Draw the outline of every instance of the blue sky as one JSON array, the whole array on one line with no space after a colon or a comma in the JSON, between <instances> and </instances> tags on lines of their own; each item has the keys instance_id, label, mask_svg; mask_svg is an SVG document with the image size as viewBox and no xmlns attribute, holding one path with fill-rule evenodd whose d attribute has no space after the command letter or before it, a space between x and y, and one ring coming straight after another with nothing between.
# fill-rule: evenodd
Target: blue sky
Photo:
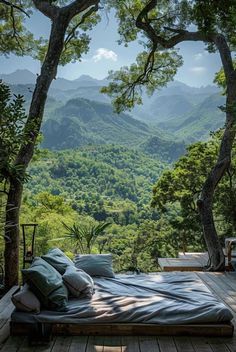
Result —
<instances>
[{"instance_id":1,"label":"blue sky","mask_svg":"<svg viewBox=\"0 0 236 352\"><path fill-rule=\"evenodd\" d=\"M72 63L58 69L58 76L70 79L77 79L81 74L86 74L99 79L106 78L108 70L114 70L118 69L122 66L131 64L134 61L137 54L142 48L136 43L131 44L126 48L117 44L118 37L116 21L112 15L108 17L104 14L102 20L90 34L92 39L89 53L83 57L82 62ZM183 56L184 64L179 70L176 79L185 83L191 86L204 86L212 83L214 78L214 74L218 71L221 66L220 59L218 54L209 54L202 43L196 42L192 43L182 43L179 47L179 53ZM39 73L40 67L40 63L28 57L16 57L12 55L8 58L0 57L0 73L10 73L18 69L28 69L35 73ZM36 36L48 36L50 28L50 21L42 15L38 14L32 16L28 23L29 28L34 32Z\"/></svg>"}]
</instances>

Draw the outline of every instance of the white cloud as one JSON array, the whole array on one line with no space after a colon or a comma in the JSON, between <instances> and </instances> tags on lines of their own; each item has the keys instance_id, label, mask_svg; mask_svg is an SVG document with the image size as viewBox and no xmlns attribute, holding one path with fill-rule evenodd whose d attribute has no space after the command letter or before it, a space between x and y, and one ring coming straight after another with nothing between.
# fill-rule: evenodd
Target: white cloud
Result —
<instances>
[{"instance_id":1,"label":"white cloud","mask_svg":"<svg viewBox=\"0 0 236 352\"><path fill-rule=\"evenodd\" d=\"M194 73L200 74L206 72L207 68L206 70L206 67L200 66L197 66L190 68L190 71Z\"/></svg>"},{"instance_id":2,"label":"white cloud","mask_svg":"<svg viewBox=\"0 0 236 352\"><path fill-rule=\"evenodd\" d=\"M198 53L194 55L194 60L196 61L200 61L203 57L203 53Z\"/></svg>"},{"instance_id":3,"label":"white cloud","mask_svg":"<svg viewBox=\"0 0 236 352\"><path fill-rule=\"evenodd\" d=\"M117 61L117 55L114 51L104 48L100 48L96 50L96 53L92 58L94 62L97 62L103 59L111 60L113 61Z\"/></svg>"}]
</instances>

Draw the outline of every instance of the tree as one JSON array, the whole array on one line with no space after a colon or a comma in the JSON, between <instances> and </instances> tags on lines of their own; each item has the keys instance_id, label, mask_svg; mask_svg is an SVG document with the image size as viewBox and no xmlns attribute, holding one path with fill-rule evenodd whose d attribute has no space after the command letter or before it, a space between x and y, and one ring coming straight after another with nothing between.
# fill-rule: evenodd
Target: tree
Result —
<instances>
[{"instance_id":1,"label":"tree","mask_svg":"<svg viewBox=\"0 0 236 352\"><path fill-rule=\"evenodd\" d=\"M47 94L52 80L56 78L57 70L58 65L67 63L76 59L80 59L82 53L88 51L89 37L84 33L99 19L96 15L98 8L99 0L81 0L67 1L33 0L32 2L24 1L0 2L1 10L11 11L6 18L5 22L8 26L10 22L14 32L15 21L11 15L12 11L18 11L20 17L24 13L23 6L27 8L33 5L40 12L51 20L50 39L42 44L36 56L42 60L42 64L41 71L37 79L23 133L22 141L17 154L14 159L14 167L21 170L20 177L11 176L7 178L8 186L8 193L6 209L6 223L11 225L8 229L8 236L11 240L5 244L5 281L6 289L18 283L19 241L19 217L23 187L23 180L25 176L26 170L32 158L39 133L42 121ZM18 48L19 43L13 43L13 49ZM6 32L2 32L1 39L5 39ZM6 53L12 51L10 47L5 50ZM78 29L82 29L82 34Z\"/></svg>"},{"instance_id":2,"label":"tree","mask_svg":"<svg viewBox=\"0 0 236 352\"><path fill-rule=\"evenodd\" d=\"M164 85L172 78L182 62L175 49L178 44L187 41L202 41L209 52L219 52L222 63L225 78L226 94L226 106L221 108L226 112L226 123L217 161L209 173L203 185L200 197L198 201L198 206L205 239L211 261L210 270L224 270L224 257L215 226L212 209L214 192L221 179L230 166L232 145L236 134L236 71L233 64L232 55L236 42L235 28L236 16L236 4L234 0L225 1L221 0L195 0L163 1L151 0L141 1L135 0L123 1L110 1L111 6L116 8L120 24L119 31L123 42L128 43L138 38L145 48L144 52L138 55L136 63L117 72L111 72L109 77L114 80L104 91L114 98L114 103L117 110L133 107L135 103L141 103L141 87L145 86L150 95L156 88Z\"/></svg>"},{"instance_id":3,"label":"tree","mask_svg":"<svg viewBox=\"0 0 236 352\"><path fill-rule=\"evenodd\" d=\"M23 135L23 130L26 117L23 105L24 101L22 96L19 95L12 97L9 87L0 80L0 107L1 111L0 128L0 235L3 239L4 235L7 242L9 241L8 232L10 229L10 224L5 221L6 213L5 214L6 201L8 190L7 180L12 176L21 178L20 171L20 166L16 167L12 164L19 148Z\"/></svg>"}]
</instances>

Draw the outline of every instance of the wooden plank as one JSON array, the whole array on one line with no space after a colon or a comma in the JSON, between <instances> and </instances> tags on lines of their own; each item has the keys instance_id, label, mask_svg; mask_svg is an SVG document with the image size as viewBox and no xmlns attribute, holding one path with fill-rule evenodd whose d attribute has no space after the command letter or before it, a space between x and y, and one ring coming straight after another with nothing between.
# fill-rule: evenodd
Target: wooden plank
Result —
<instances>
[{"instance_id":1,"label":"wooden plank","mask_svg":"<svg viewBox=\"0 0 236 352\"><path fill-rule=\"evenodd\" d=\"M0 305L1 319L5 319L7 320L10 316L14 309L14 306L11 300L12 294L13 294L19 289L18 286L14 286L8 291L6 295L4 295L2 299L0 301Z\"/></svg>"},{"instance_id":2,"label":"wooden plank","mask_svg":"<svg viewBox=\"0 0 236 352\"><path fill-rule=\"evenodd\" d=\"M137 337L129 337L125 336L123 337L122 338L122 352L140 352L139 342Z\"/></svg>"},{"instance_id":3,"label":"wooden plank","mask_svg":"<svg viewBox=\"0 0 236 352\"><path fill-rule=\"evenodd\" d=\"M20 288L17 286L13 286L0 300L0 311L4 311L3 310L10 301L11 303L11 299L12 295Z\"/></svg>"},{"instance_id":4,"label":"wooden plank","mask_svg":"<svg viewBox=\"0 0 236 352\"><path fill-rule=\"evenodd\" d=\"M183 352L194 352L194 349L191 342L189 338L183 337L175 337L174 340L177 350Z\"/></svg>"},{"instance_id":5,"label":"wooden plank","mask_svg":"<svg viewBox=\"0 0 236 352\"><path fill-rule=\"evenodd\" d=\"M30 347L29 342L27 338L25 338L23 343L20 347L18 351L17 349L17 352L35 352L35 346L31 346Z\"/></svg>"},{"instance_id":6,"label":"wooden plank","mask_svg":"<svg viewBox=\"0 0 236 352\"><path fill-rule=\"evenodd\" d=\"M227 282L228 285L234 289L232 290L236 290L236 278L235 273L231 272L225 272L223 276L224 277L224 281ZM218 274L217 272L217 276L218 278Z\"/></svg>"},{"instance_id":7,"label":"wooden plank","mask_svg":"<svg viewBox=\"0 0 236 352\"><path fill-rule=\"evenodd\" d=\"M69 352L85 352L86 350L86 349L88 338L87 336L73 336L72 339L71 344L69 350Z\"/></svg>"},{"instance_id":8,"label":"wooden plank","mask_svg":"<svg viewBox=\"0 0 236 352\"><path fill-rule=\"evenodd\" d=\"M19 351L20 346L24 343L25 338L14 336L16 337L9 337L7 341L5 343L1 350L1 352L14 352Z\"/></svg>"},{"instance_id":9,"label":"wooden plank","mask_svg":"<svg viewBox=\"0 0 236 352\"><path fill-rule=\"evenodd\" d=\"M202 265L197 261L193 259L188 259L168 258L158 258L158 263L162 270L167 272L174 271L201 271L202 269Z\"/></svg>"},{"instance_id":10,"label":"wooden plank","mask_svg":"<svg viewBox=\"0 0 236 352\"><path fill-rule=\"evenodd\" d=\"M209 343L211 347L213 352L228 352L230 351L227 346L226 346L224 342L223 342L219 339L211 339L210 338Z\"/></svg>"},{"instance_id":11,"label":"wooden plank","mask_svg":"<svg viewBox=\"0 0 236 352\"><path fill-rule=\"evenodd\" d=\"M42 345L42 346L40 345L35 347L34 352L51 352L56 341L56 337L53 337L55 338L51 341L52 342L46 345Z\"/></svg>"},{"instance_id":12,"label":"wooden plank","mask_svg":"<svg viewBox=\"0 0 236 352\"><path fill-rule=\"evenodd\" d=\"M104 337L102 336L90 336L87 343L86 352L103 352L103 345Z\"/></svg>"},{"instance_id":13,"label":"wooden plank","mask_svg":"<svg viewBox=\"0 0 236 352\"><path fill-rule=\"evenodd\" d=\"M140 351L143 352L160 352L160 350L157 341L156 337L150 337L143 336L139 337L139 343Z\"/></svg>"},{"instance_id":14,"label":"wooden plank","mask_svg":"<svg viewBox=\"0 0 236 352\"><path fill-rule=\"evenodd\" d=\"M235 334L232 338L226 339L225 338L225 343L228 348L230 352L235 352L236 350L236 338Z\"/></svg>"},{"instance_id":15,"label":"wooden plank","mask_svg":"<svg viewBox=\"0 0 236 352\"><path fill-rule=\"evenodd\" d=\"M236 302L226 295L225 291L221 289L217 283L213 280L211 278L206 272L204 273L200 273L200 272L196 274L202 279L202 280L209 288L215 295L215 296L225 304L226 304L233 314L235 314L235 308L236 310L235 304Z\"/></svg>"},{"instance_id":16,"label":"wooden plank","mask_svg":"<svg viewBox=\"0 0 236 352\"><path fill-rule=\"evenodd\" d=\"M208 340L206 340L201 337L194 337L190 339L195 352L212 352L211 346L209 344Z\"/></svg>"},{"instance_id":17,"label":"wooden plank","mask_svg":"<svg viewBox=\"0 0 236 352\"><path fill-rule=\"evenodd\" d=\"M104 339L103 344L104 342L104 347L103 352L122 352L122 344L121 337L117 336L111 336L113 337L105 336Z\"/></svg>"},{"instance_id":18,"label":"wooden plank","mask_svg":"<svg viewBox=\"0 0 236 352\"><path fill-rule=\"evenodd\" d=\"M178 352L176 346L172 337L171 336L169 337L158 337L157 341L161 352Z\"/></svg>"},{"instance_id":19,"label":"wooden plank","mask_svg":"<svg viewBox=\"0 0 236 352\"><path fill-rule=\"evenodd\" d=\"M61 336L57 337L53 346L51 350L53 352L69 352L70 347L72 339L72 337L70 336Z\"/></svg>"},{"instance_id":20,"label":"wooden plank","mask_svg":"<svg viewBox=\"0 0 236 352\"><path fill-rule=\"evenodd\" d=\"M0 343L1 343L7 339L9 337L10 333L10 325L9 320L5 320L5 321L4 325L1 326L0 335Z\"/></svg>"},{"instance_id":21,"label":"wooden plank","mask_svg":"<svg viewBox=\"0 0 236 352\"><path fill-rule=\"evenodd\" d=\"M229 323L230 324L210 324L174 325L166 325L144 324L86 324L82 325L72 324L52 324L52 330L55 335L93 335L97 335L104 336L104 331L107 336L124 336L122 335L133 336L139 335L148 336L153 336L157 335L166 336L170 335L177 336L181 336L185 335L192 336L232 336L233 332L233 325ZM31 324L26 324L15 322L11 322L11 335L27 335Z\"/></svg>"}]
</instances>

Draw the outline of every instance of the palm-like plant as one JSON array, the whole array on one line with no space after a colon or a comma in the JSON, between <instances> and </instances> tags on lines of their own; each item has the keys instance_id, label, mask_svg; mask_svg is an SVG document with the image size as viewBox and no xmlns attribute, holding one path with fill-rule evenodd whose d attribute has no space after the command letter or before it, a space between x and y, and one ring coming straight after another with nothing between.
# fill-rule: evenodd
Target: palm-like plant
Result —
<instances>
[{"instance_id":1,"label":"palm-like plant","mask_svg":"<svg viewBox=\"0 0 236 352\"><path fill-rule=\"evenodd\" d=\"M85 253L90 254L96 240L99 235L104 235L105 229L112 224L109 222L104 222L102 223L97 224L99 225L93 224L77 224L75 223L71 226L69 226L64 223L63 224L67 231L67 236L65 237L72 239L75 244L76 248L74 249L79 250L80 253L85 254Z\"/></svg>"}]
</instances>

